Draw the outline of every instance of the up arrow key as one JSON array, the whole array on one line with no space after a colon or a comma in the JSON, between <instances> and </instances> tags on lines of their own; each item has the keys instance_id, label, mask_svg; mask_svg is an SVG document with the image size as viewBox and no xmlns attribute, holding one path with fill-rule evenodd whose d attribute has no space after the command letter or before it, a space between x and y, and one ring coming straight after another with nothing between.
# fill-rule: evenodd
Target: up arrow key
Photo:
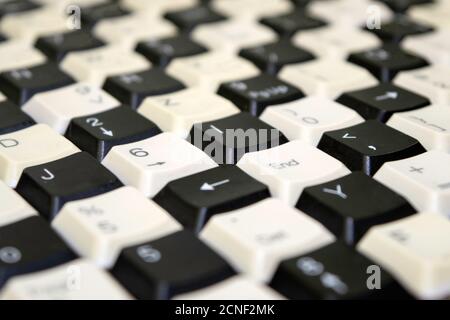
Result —
<instances>
[{"instance_id":1,"label":"up arrow key","mask_svg":"<svg viewBox=\"0 0 450 320\"><path fill-rule=\"evenodd\" d=\"M347 133L341 138L348 139L356 139L356 136L352 136L348 133Z\"/></svg>"}]
</instances>

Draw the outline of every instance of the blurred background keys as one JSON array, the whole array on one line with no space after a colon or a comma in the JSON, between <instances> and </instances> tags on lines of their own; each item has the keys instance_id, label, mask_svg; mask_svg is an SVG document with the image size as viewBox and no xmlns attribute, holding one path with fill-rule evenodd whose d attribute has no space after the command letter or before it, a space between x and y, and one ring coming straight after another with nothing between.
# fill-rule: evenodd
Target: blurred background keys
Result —
<instances>
[{"instance_id":1,"label":"blurred background keys","mask_svg":"<svg viewBox=\"0 0 450 320\"><path fill-rule=\"evenodd\" d=\"M6 100L0 102L0 134L5 134L10 132L19 130L30 126L36 123L31 118L20 109L20 107L11 102Z\"/></svg>"},{"instance_id":2,"label":"blurred background keys","mask_svg":"<svg viewBox=\"0 0 450 320\"><path fill-rule=\"evenodd\" d=\"M225 16L216 12L207 6L205 5L200 6L184 9L185 10L167 12L164 16L165 18L173 23L180 28L183 32L188 32L198 25L217 22L225 20L226 18Z\"/></svg>"}]
</instances>

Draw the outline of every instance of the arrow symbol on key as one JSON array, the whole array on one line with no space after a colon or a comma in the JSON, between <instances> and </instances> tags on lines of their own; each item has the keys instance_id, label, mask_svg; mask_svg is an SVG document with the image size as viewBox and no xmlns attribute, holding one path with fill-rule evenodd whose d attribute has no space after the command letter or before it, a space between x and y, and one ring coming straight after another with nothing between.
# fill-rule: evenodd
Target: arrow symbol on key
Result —
<instances>
[{"instance_id":1,"label":"arrow symbol on key","mask_svg":"<svg viewBox=\"0 0 450 320\"><path fill-rule=\"evenodd\" d=\"M341 138L348 139L356 139L356 136L352 136L348 133L347 133Z\"/></svg>"},{"instance_id":2,"label":"arrow symbol on key","mask_svg":"<svg viewBox=\"0 0 450 320\"><path fill-rule=\"evenodd\" d=\"M215 187L217 187L221 185L223 185L230 182L230 180L229 179L225 179L227 180L220 181L212 184L206 183L203 184L200 189L202 191L214 191L215 189Z\"/></svg>"},{"instance_id":3,"label":"arrow symbol on key","mask_svg":"<svg viewBox=\"0 0 450 320\"><path fill-rule=\"evenodd\" d=\"M100 128L103 134L109 136L113 137L111 136L113 136L113 132L110 130L105 129L105 128L102 127Z\"/></svg>"},{"instance_id":4,"label":"arrow symbol on key","mask_svg":"<svg viewBox=\"0 0 450 320\"><path fill-rule=\"evenodd\" d=\"M376 101L382 101L390 99L394 100L398 98L398 93L393 91L389 91L385 93L387 94L381 95L376 97Z\"/></svg>"},{"instance_id":5,"label":"arrow symbol on key","mask_svg":"<svg viewBox=\"0 0 450 320\"><path fill-rule=\"evenodd\" d=\"M165 162L157 162L155 163L147 165L150 167L156 166L160 166L165 164Z\"/></svg>"}]
</instances>

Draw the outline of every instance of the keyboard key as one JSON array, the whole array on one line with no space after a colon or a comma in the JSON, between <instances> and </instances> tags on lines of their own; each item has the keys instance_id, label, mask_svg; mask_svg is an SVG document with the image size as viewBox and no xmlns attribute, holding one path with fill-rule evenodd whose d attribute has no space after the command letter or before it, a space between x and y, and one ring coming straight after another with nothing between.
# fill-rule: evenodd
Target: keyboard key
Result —
<instances>
[{"instance_id":1,"label":"keyboard key","mask_svg":"<svg viewBox=\"0 0 450 320\"><path fill-rule=\"evenodd\" d=\"M0 180L0 195L1 199L0 206L0 226L4 226L24 219L33 216L37 214L34 208L33 208L11 188L7 186L4 182Z\"/></svg>"},{"instance_id":2,"label":"keyboard key","mask_svg":"<svg viewBox=\"0 0 450 320\"><path fill-rule=\"evenodd\" d=\"M450 115L447 108L434 105L433 106L409 112L403 112L395 115L388 121L388 125L420 141L423 146L428 150L435 149L450 153Z\"/></svg>"},{"instance_id":3,"label":"keyboard key","mask_svg":"<svg viewBox=\"0 0 450 320\"><path fill-rule=\"evenodd\" d=\"M345 93L336 100L340 103L358 112L363 118L368 120L373 119L383 122L387 122L394 113L408 111L418 109L426 106L430 104L430 102L427 98L402 88L389 83L385 83L369 88Z\"/></svg>"},{"instance_id":4,"label":"keyboard key","mask_svg":"<svg viewBox=\"0 0 450 320\"><path fill-rule=\"evenodd\" d=\"M264 285L251 280L244 276L235 276L214 285L208 287L184 294L178 295L173 298L175 300L254 300L284 300L285 298L270 288Z\"/></svg>"},{"instance_id":5,"label":"keyboard key","mask_svg":"<svg viewBox=\"0 0 450 320\"><path fill-rule=\"evenodd\" d=\"M261 46L257 46L252 48L247 48L240 51L239 55L251 61L263 72L274 75L278 73L285 65L300 63L314 59L314 56L309 52L292 45L289 41L283 41L281 42L277 42Z\"/></svg>"},{"instance_id":6,"label":"keyboard key","mask_svg":"<svg viewBox=\"0 0 450 320\"><path fill-rule=\"evenodd\" d=\"M234 272L220 256L213 251L189 231L181 231L157 240L129 247L122 251L117 262L111 272L124 287L136 297L140 299L168 299L176 295L211 285L233 276Z\"/></svg>"},{"instance_id":7,"label":"keyboard key","mask_svg":"<svg viewBox=\"0 0 450 320\"><path fill-rule=\"evenodd\" d=\"M6 134L15 131L23 129L31 126L36 123L16 105L8 100L0 101L0 134Z\"/></svg>"},{"instance_id":8,"label":"keyboard key","mask_svg":"<svg viewBox=\"0 0 450 320\"><path fill-rule=\"evenodd\" d=\"M270 281L279 263L283 260L292 256L310 251L326 245L334 241L334 237L321 225L304 214L275 199L268 199L242 209L213 217L201 234L201 238L217 252L227 259L235 269L256 281Z\"/></svg>"},{"instance_id":9,"label":"keyboard key","mask_svg":"<svg viewBox=\"0 0 450 320\"><path fill-rule=\"evenodd\" d=\"M184 31L190 31L199 25L212 23L222 21L226 19L225 16L216 12L204 4L199 6L193 7L176 11L167 12L164 17L173 23L179 28Z\"/></svg>"},{"instance_id":10,"label":"keyboard key","mask_svg":"<svg viewBox=\"0 0 450 320\"><path fill-rule=\"evenodd\" d=\"M370 120L363 123L347 128L324 133L319 143L318 148L344 163L351 171L363 171L368 175L373 175L385 162L398 160L414 156L422 153L426 151L420 143L415 139L403 133L374 120Z\"/></svg>"},{"instance_id":11,"label":"keyboard key","mask_svg":"<svg viewBox=\"0 0 450 320\"><path fill-rule=\"evenodd\" d=\"M119 145L126 144L145 139L161 133L161 131L154 123L127 107L121 107L112 109L104 112L73 119L66 133L66 137L82 150L87 152L101 161L115 145Z\"/></svg>"},{"instance_id":12,"label":"keyboard key","mask_svg":"<svg viewBox=\"0 0 450 320\"><path fill-rule=\"evenodd\" d=\"M302 98L304 95L301 90L282 81L273 76L263 74L252 78L225 83L219 87L218 94L224 97L232 102L243 111L248 112L254 116L259 116L267 106L277 105Z\"/></svg>"},{"instance_id":13,"label":"keyboard key","mask_svg":"<svg viewBox=\"0 0 450 320\"><path fill-rule=\"evenodd\" d=\"M136 51L144 56L157 66L166 67L173 59L192 56L207 52L207 49L203 46L191 40L189 36L181 34L173 37L158 39L152 39L148 41L139 42L136 47Z\"/></svg>"},{"instance_id":14,"label":"keyboard key","mask_svg":"<svg viewBox=\"0 0 450 320\"><path fill-rule=\"evenodd\" d=\"M81 259L63 265L39 272L12 278L5 286L0 296L1 300L105 300L128 300L132 298L113 278L108 272L102 270L86 260Z\"/></svg>"},{"instance_id":15,"label":"keyboard key","mask_svg":"<svg viewBox=\"0 0 450 320\"><path fill-rule=\"evenodd\" d=\"M68 53L73 52L94 49L103 46L105 43L95 37L91 33L84 30L77 30L68 32L39 37L36 42L35 46L51 60L58 63L61 62Z\"/></svg>"},{"instance_id":16,"label":"keyboard key","mask_svg":"<svg viewBox=\"0 0 450 320\"><path fill-rule=\"evenodd\" d=\"M190 134L191 142L197 147L202 150L211 157L219 164L236 164L245 153L250 152L268 149L285 143L287 140L278 130L263 122L247 113L238 113L238 114L217 120L199 123L195 124Z\"/></svg>"},{"instance_id":17,"label":"keyboard key","mask_svg":"<svg viewBox=\"0 0 450 320\"><path fill-rule=\"evenodd\" d=\"M2 169L0 171L0 179L4 181L9 186L15 188L23 170L28 167L44 163L65 157L80 151L72 143L52 130L47 126L42 124L38 124L22 130L7 134L0 135L0 161Z\"/></svg>"},{"instance_id":18,"label":"keyboard key","mask_svg":"<svg viewBox=\"0 0 450 320\"><path fill-rule=\"evenodd\" d=\"M14 69L23 68L34 66L40 64L45 63L46 59L44 55L39 51L31 48L29 44L23 41L16 41L8 41L0 45L0 72L2 72ZM11 59L12 56L15 59Z\"/></svg>"},{"instance_id":19,"label":"keyboard key","mask_svg":"<svg viewBox=\"0 0 450 320\"><path fill-rule=\"evenodd\" d=\"M38 93L59 88L73 84L74 80L67 74L60 70L56 64L50 63L44 64L28 68L23 68L11 70L0 74L0 90L12 101L20 106L24 104L34 95Z\"/></svg>"},{"instance_id":20,"label":"keyboard key","mask_svg":"<svg viewBox=\"0 0 450 320\"><path fill-rule=\"evenodd\" d=\"M146 97L167 94L184 89L184 85L179 81L169 76L162 70L158 68L154 68L140 72L121 75L107 78L104 85L104 89L124 104L136 109Z\"/></svg>"},{"instance_id":21,"label":"keyboard key","mask_svg":"<svg viewBox=\"0 0 450 320\"><path fill-rule=\"evenodd\" d=\"M154 201L168 212L174 217L186 228L198 233L212 216L221 213L237 209L271 196L266 186L255 180L238 168L232 165L225 165L215 168L169 182L155 197Z\"/></svg>"},{"instance_id":22,"label":"keyboard key","mask_svg":"<svg viewBox=\"0 0 450 320\"><path fill-rule=\"evenodd\" d=\"M446 106L450 106L450 66L438 65L434 65L426 68L405 72L401 72L395 80L394 84L405 87L419 94L421 94L429 98L434 104L441 104Z\"/></svg>"},{"instance_id":23,"label":"keyboard key","mask_svg":"<svg viewBox=\"0 0 450 320\"><path fill-rule=\"evenodd\" d=\"M109 268L113 266L121 250L126 247L165 236L181 229L180 225L167 213L137 190L131 187L124 187L105 194L83 200L76 201L66 204L56 218L52 221L52 226L71 247L81 256L88 258L99 266L105 268Z\"/></svg>"},{"instance_id":24,"label":"keyboard key","mask_svg":"<svg viewBox=\"0 0 450 320\"><path fill-rule=\"evenodd\" d=\"M144 10L154 14L155 15L160 15L163 13L171 10L180 9L191 7L197 4L197 0L169 0L171 1L163 0L154 0L150 1L146 0L122 0L121 2L124 8L128 9L132 11L137 11Z\"/></svg>"},{"instance_id":25,"label":"keyboard key","mask_svg":"<svg viewBox=\"0 0 450 320\"><path fill-rule=\"evenodd\" d=\"M133 143L114 147L103 160L102 164L114 173L124 184L136 187L138 189L148 197L153 197L170 181L202 171L210 169L217 166L212 159L200 150L183 139L171 133L163 133L154 137Z\"/></svg>"},{"instance_id":26,"label":"keyboard key","mask_svg":"<svg viewBox=\"0 0 450 320\"><path fill-rule=\"evenodd\" d=\"M105 19L122 17L123 16L130 14L130 12L122 7L121 7L119 3L111 2L104 2L106 3L101 3L90 6L82 7L81 10L81 16L82 22L89 26L92 26L101 20Z\"/></svg>"},{"instance_id":27,"label":"keyboard key","mask_svg":"<svg viewBox=\"0 0 450 320\"><path fill-rule=\"evenodd\" d=\"M87 81L99 86L101 86L107 77L127 73L143 71L147 69L152 65L145 59L139 55L116 46L105 47L78 52L69 53L62 62L61 67L64 71L71 75L79 81Z\"/></svg>"},{"instance_id":28,"label":"keyboard key","mask_svg":"<svg viewBox=\"0 0 450 320\"><path fill-rule=\"evenodd\" d=\"M1 227L0 232L2 236L0 239L0 287L2 287L9 278L19 275L43 270L72 260L77 257L56 234L50 227L46 221L40 217L35 216Z\"/></svg>"},{"instance_id":29,"label":"keyboard key","mask_svg":"<svg viewBox=\"0 0 450 320\"><path fill-rule=\"evenodd\" d=\"M448 19L450 12L450 8L447 1L440 1L432 5L412 7L408 12L408 15L412 18L418 21L429 24L438 28L446 28L450 27L450 20Z\"/></svg>"},{"instance_id":30,"label":"keyboard key","mask_svg":"<svg viewBox=\"0 0 450 320\"><path fill-rule=\"evenodd\" d=\"M97 87L87 83L78 83L69 86L43 93L37 94L23 106L23 111L33 118L37 123L44 123L50 126L56 131L61 134L65 133L70 122L74 118L88 115L108 110L120 106L119 102L115 99Z\"/></svg>"},{"instance_id":31,"label":"keyboard key","mask_svg":"<svg viewBox=\"0 0 450 320\"><path fill-rule=\"evenodd\" d=\"M324 132L348 127L365 121L356 112L344 106L329 99L315 96L311 96L302 99L287 103L266 108L260 118L263 121L280 130L290 141L299 139L313 146L317 146Z\"/></svg>"},{"instance_id":32,"label":"keyboard key","mask_svg":"<svg viewBox=\"0 0 450 320\"><path fill-rule=\"evenodd\" d=\"M405 51L394 45L385 45L381 47L361 52L353 53L349 56L349 61L365 68L373 74L378 79L382 82L389 82L394 79L398 72L402 71L416 69L428 66L428 62L422 58Z\"/></svg>"},{"instance_id":33,"label":"keyboard key","mask_svg":"<svg viewBox=\"0 0 450 320\"><path fill-rule=\"evenodd\" d=\"M418 5L434 3L434 0L376 0L384 3L394 11L403 13L412 7Z\"/></svg>"},{"instance_id":34,"label":"keyboard key","mask_svg":"<svg viewBox=\"0 0 450 320\"><path fill-rule=\"evenodd\" d=\"M177 79L181 80L187 87L200 87L215 92L221 83L258 75L259 71L252 63L244 59L220 52L212 52L196 56L177 59L170 64L167 70L168 74Z\"/></svg>"},{"instance_id":35,"label":"keyboard key","mask_svg":"<svg viewBox=\"0 0 450 320\"><path fill-rule=\"evenodd\" d=\"M187 137L194 124L209 121L216 120L230 116L239 113L239 109L226 99L221 97L216 94L195 88L191 88L161 96L146 98L138 110L140 114L152 121L165 132L174 132L183 138Z\"/></svg>"},{"instance_id":36,"label":"keyboard key","mask_svg":"<svg viewBox=\"0 0 450 320\"><path fill-rule=\"evenodd\" d=\"M28 0L11 0L9 1L2 1L2 3L0 3L0 17L2 17L10 14L14 14L20 12L31 11L36 9L40 7L39 4L34 1Z\"/></svg>"},{"instance_id":37,"label":"keyboard key","mask_svg":"<svg viewBox=\"0 0 450 320\"><path fill-rule=\"evenodd\" d=\"M333 99L337 98L340 94L346 91L364 88L376 85L378 82L370 73L362 68L347 62L330 59L322 59L314 61L286 66L279 74L280 79L295 85L300 86L306 95L317 95L328 98Z\"/></svg>"},{"instance_id":38,"label":"keyboard key","mask_svg":"<svg viewBox=\"0 0 450 320\"><path fill-rule=\"evenodd\" d=\"M393 279L391 275L368 259L351 248L340 242L335 242L323 248L283 261L280 265L270 285L276 290L288 298L297 300L312 299L343 300L393 299L397 300L410 299L410 297L402 287ZM370 275L378 275L379 282L370 281Z\"/></svg>"},{"instance_id":39,"label":"keyboard key","mask_svg":"<svg viewBox=\"0 0 450 320\"><path fill-rule=\"evenodd\" d=\"M400 219L417 212L404 198L377 181L361 172L355 172L341 178L311 187L305 188L297 204L297 208L309 215L316 220L320 222L338 238L351 246L356 244L372 226Z\"/></svg>"},{"instance_id":40,"label":"keyboard key","mask_svg":"<svg viewBox=\"0 0 450 320\"><path fill-rule=\"evenodd\" d=\"M429 62L436 64L441 64L445 65L450 66L450 43L448 40L450 37L450 31L443 28L433 32L409 37L402 42L402 47L426 58Z\"/></svg>"},{"instance_id":41,"label":"keyboard key","mask_svg":"<svg viewBox=\"0 0 450 320\"><path fill-rule=\"evenodd\" d=\"M51 220L56 216L65 203L72 201L94 196L103 193L119 188L122 184L115 176L86 153L80 152L64 158L50 162L26 168L16 188L17 192L44 216L46 219Z\"/></svg>"},{"instance_id":42,"label":"keyboard key","mask_svg":"<svg viewBox=\"0 0 450 320\"><path fill-rule=\"evenodd\" d=\"M278 147L263 151L248 153L240 160L237 166L254 178L269 186L272 196L282 200L289 205L294 206L305 187L334 179L346 175L350 172L342 163L311 146L302 141L297 140L285 144Z\"/></svg>"},{"instance_id":43,"label":"keyboard key","mask_svg":"<svg viewBox=\"0 0 450 320\"><path fill-rule=\"evenodd\" d=\"M407 289L419 299L443 299L450 294L449 254L450 250L450 221L446 218L434 213L422 213L394 222L372 228L369 232L361 241L358 246L359 251L381 265L398 279L402 284Z\"/></svg>"},{"instance_id":44,"label":"keyboard key","mask_svg":"<svg viewBox=\"0 0 450 320\"><path fill-rule=\"evenodd\" d=\"M292 5L288 1L272 0L266 0L262 1L256 0L240 0L238 6L235 0L220 0L218 1L212 1L211 6L219 12L231 17L236 18L245 18L255 20L263 16L266 16L272 14L276 15L280 14L284 14L288 12L292 9Z\"/></svg>"},{"instance_id":45,"label":"keyboard key","mask_svg":"<svg viewBox=\"0 0 450 320\"><path fill-rule=\"evenodd\" d=\"M420 211L427 211L440 213L450 218L450 169L447 164L449 163L450 157L448 153L433 150L412 158L386 163L377 173L374 178L381 182L405 197Z\"/></svg>"}]
</instances>

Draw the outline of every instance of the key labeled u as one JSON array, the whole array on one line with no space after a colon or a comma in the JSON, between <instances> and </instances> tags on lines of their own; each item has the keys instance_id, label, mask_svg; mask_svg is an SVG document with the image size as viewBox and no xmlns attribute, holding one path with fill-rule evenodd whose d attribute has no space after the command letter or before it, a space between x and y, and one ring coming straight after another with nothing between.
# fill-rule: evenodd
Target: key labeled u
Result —
<instances>
[{"instance_id":1,"label":"key labeled u","mask_svg":"<svg viewBox=\"0 0 450 320\"><path fill-rule=\"evenodd\" d=\"M47 181L53 180L55 178L54 174L49 171L49 170L44 168L43 170L45 174L41 176L41 179Z\"/></svg>"}]
</instances>

